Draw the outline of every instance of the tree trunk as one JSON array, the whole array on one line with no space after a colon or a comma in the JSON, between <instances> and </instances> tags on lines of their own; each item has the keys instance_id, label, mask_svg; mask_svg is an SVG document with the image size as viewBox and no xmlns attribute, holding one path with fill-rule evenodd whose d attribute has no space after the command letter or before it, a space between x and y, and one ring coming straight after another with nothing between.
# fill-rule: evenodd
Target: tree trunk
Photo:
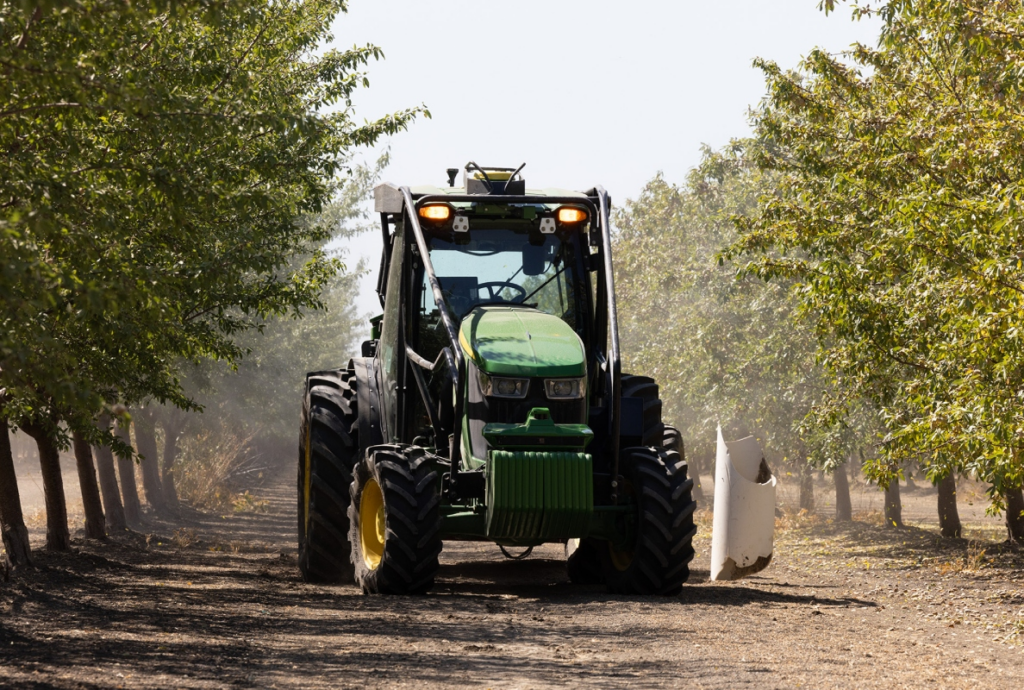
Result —
<instances>
[{"instance_id":1,"label":"tree trunk","mask_svg":"<svg viewBox=\"0 0 1024 690\"><path fill-rule=\"evenodd\" d=\"M107 525L110 530L120 532L127 528L125 513L121 500L116 476L112 451L109 446L94 447L94 449ZM109 416L104 414L100 417L99 424L100 428L105 430L109 428L110 424Z\"/></svg>"},{"instance_id":2,"label":"tree trunk","mask_svg":"<svg viewBox=\"0 0 1024 690\"><path fill-rule=\"evenodd\" d=\"M813 470L809 465L805 465L801 471L799 493L800 509L805 510L809 513L813 513L815 508L813 480L814 479Z\"/></svg>"},{"instance_id":3,"label":"tree trunk","mask_svg":"<svg viewBox=\"0 0 1024 690\"><path fill-rule=\"evenodd\" d=\"M68 528L66 502L60 464L59 451L47 428L37 423L21 427L35 440L38 447L47 519L47 533L46 548L55 551L70 551L70 534Z\"/></svg>"},{"instance_id":4,"label":"tree trunk","mask_svg":"<svg viewBox=\"0 0 1024 690\"><path fill-rule=\"evenodd\" d=\"M152 410L148 408L139 408L134 416L134 423L136 443L141 457L141 466L144 490L147 502L157 513L164 513L166 508L160 480L160 472L154 421Z\"/></svg>"},{"instance_id":5,"label":"tree trunk","mask_svg":"<svg viewBox=\"0 0 1024 690\"><path fill-rule=\"evenodd\" d=\"M135 472L135 464L132 458L117 456L117 465L120 481L120 485L126 520L129 526L136 527L141 525L141 505L136 483ZM123 425L119 422L116 427L116 435L125 445L131 447L131 441L128 427Z\"/></svg>"},{"instance_id":6,"label":"tree trunk","mask_svg":"<svg viewBox=\"0 0 1024 690\"><path fill-rule=\"evenodd\" d=\"M85 533L88 538L97 539L106 539L106 534L104 517L91 447L77 430L73 435L73 444L85 515Z\"/></svg>"},{"instance_id":7,"label":"tree trunk","mask_svg":"<svg viewBox=\"0 0 1024 690\"><path fill-rule=\"evenodd\" d=\"M848 463L844 463L835 468L833 472L833 476L836 492L836 521L847 522L852 521L852 505L847 468Z\"/></svg>"},{"instance_id":8,"label":"tree trunk","mask_svg":"<svg viewBox=\"0 0 1024 690\"><path fill-rule=\"evenodd\" d=\"M15 472L7 422L6 418L0 418L0 530L7 558L14 568L32 564L30 546L27 529L24 523L17 480Z\"/></svg>"},{"instance_id":9,"label":"tree trunk","mask_svg":"<svg viewBox=\"0 0 1024 690\"><path fill-rule=\"evenodd\" d=\"M960 538L962 534L962 527L958 512L956 496L956 487L955 474L951 471L947 476L939 480L937 484L938 492L938 513L941 533L943 537L952 538Z\"/></svg>"},{"instance_id":10,"label":"tree trunk","mask_svg":"<svg viewBox=\"0 0 1024 690\"><path fill-rule=\"evenodd\" d=\"M1019 544L1024 545L1024 493L1020 487L1013 489L1009 489L1004 492L1004 496L1006 503L1006 522L1008 531L1009 539Z\"/></svg>"},{"instance_id":11,"label":"tree trunk","mask_svg":"<svg viewBox=\"0 0 1024 690\"><path fill-rule=\"evenodd\" d=\"M886 525L895 528L903 528L904 526L902 519L902 507L899 484L898 478L894 477L885 490L885 509L884 507Z\"/></svg>"},{"instance_id":12,"label":"tree trunk","mask_svg":"<svg viewBox=\"0 0 1024 690\"><path fill-rule=\"evenodd\" d=\"M177 510L179 503L174 477L173 466L176 459L178 447L178 440L185 423L186 418L184 413L178 410L168 412L166 409L161 411L159 418L164 431L164 447L163 452L162 475L161 479L165 502L173 510Z\"/></svg>"}]
</instances>

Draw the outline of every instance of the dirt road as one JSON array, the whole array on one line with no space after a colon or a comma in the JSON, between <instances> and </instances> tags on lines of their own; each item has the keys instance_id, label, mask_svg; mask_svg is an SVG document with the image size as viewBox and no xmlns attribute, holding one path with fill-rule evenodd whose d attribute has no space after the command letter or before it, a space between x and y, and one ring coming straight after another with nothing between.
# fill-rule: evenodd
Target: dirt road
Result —
<instances>
[{"instance_id":1,"label":"dirt road","mask_svg":"<svg viewBox=\"0 0 1024 690\"><path fill-rule=\"evenodd\" d=\"M760 576L732 584L707 582L710 521L704 514L693 578L680 597L611 597L599 587L575 587L567 582L559 547L545 547L523 562L506 561L492 545L446 544L437 588L425 597L365 597L352 586L326 587L302 584L295 563L292 487L283 483L267 493L267 513L192 517L186 530L152 520L146 531L101 544L77 540L75 555L38 554L40 569L0 583L0 684L21 687L189 687L681 687L1023 687L1024 678L1024 554L992 542L938 542L934 534L914 528L897 533L863 522L841 529L820 520L792 517L781 521L774 564Z\"/></svg>"}]
</instances>

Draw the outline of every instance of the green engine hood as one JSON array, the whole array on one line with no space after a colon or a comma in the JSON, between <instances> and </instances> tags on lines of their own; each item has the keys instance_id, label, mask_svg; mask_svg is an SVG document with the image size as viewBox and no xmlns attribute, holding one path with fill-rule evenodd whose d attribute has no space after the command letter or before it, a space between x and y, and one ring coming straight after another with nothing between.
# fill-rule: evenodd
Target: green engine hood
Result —
<instances>
[{"instance_id":1,"label":"green engine hood","mask_svg":"<svg viewBox=\"0 0 1024 690\"><path fill-rule=\"evenodd\" d=\"M488 306L474 309L462 322L459 335L460 343L469 358L486 374L531 377L583 377L586 373L586 356L579 337L568 325L559 318L531 308L515 306Z\"/></svg>"}]
</instances>

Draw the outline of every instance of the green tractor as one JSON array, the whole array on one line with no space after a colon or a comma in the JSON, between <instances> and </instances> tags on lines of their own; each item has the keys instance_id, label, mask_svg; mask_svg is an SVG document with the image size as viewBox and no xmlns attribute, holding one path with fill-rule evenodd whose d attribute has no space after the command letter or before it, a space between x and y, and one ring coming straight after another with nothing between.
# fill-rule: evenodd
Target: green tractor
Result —
<instances>
[{"instance_id":1,"label":"green tractor","mask_svg":"<svg viewBox=\"0 0 1024 690\"><path fill-rule=\"evenodd\" d=\"M694 533L692 488L678 432L662 423L658 385L650 378L621 373L609 219L610 200L605 191L527 190L519 168L485 168L468 163L461 188L454 186L458 169L448 169L449 187L399 187L385 183L375 188L375 211L380 214L384 245L378 288L384 314L372 320L372 338L344 368L307 374L303 404L298 475L299 566L307 582L356 582L366 593L419 594L433 585L444 540L490 541L505 549L565 543L569 579L578 583L603 583L615 593L671 595L688 579Z\"/></svg>"}]
</instances>

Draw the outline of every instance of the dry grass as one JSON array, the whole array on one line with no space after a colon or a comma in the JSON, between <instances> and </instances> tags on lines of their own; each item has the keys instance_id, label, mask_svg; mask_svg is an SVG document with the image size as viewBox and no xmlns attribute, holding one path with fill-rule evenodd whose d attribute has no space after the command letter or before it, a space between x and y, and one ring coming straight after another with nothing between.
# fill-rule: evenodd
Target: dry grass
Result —
<instances>
[{"instance_id":1,"label":"dry grass","mask_svg":"<svg viewBox=\"0 0 1024 690\"><path fill-rule=\"evenodd\" d=\"M269 505L269 501L258 498L247 490L240 494L236 495L232 503L233 511L237 513L266 513Z\"/></svg>"},{"instance_id":2,"label":"dry grass","mask_svg":"<svg viewBox=\"0 0 1024 690\"><path fill-rule=\"evenodd\" d=\"M778 513L775 519L775 526L777 531L784 531L796 529L813 528L824 523L825 519L820 514L802 509L797 510L788 508L782 508L780 517Z\"/></svg>"},{"instance_id":3,"label":"dry grass","mask_svg":"<svg viewBox=\"0 0 1024 690\"><path fill-rule=\"evenodd\" d=\"M260 541L242 540L233 540L225 542L217 542L207 547L207 551L215 553L248 554L262 554L276 552L276 547L272 544Z\"/></svg>"},{"instance_id":4,"label":"dry grass","mask_svg":"<svg viewBox=\"0 0 1024 690\"><path fill-rule=\"evenodd\" d=\"M239 494L238 486L245 481L262 478L262 473L255 466L258 456L252 445L255 433L246 435L222 425L205 429L183 440L180 453L173 470L179 495L186 502L199 509L220 511L230 509L236 512L265 512L267 503L250 493L248 488Z\"/></svg>"},{"instance_id":5,"label":"dry grass","mask_svg":"<svg viewBox=\"0 0 1024 690\"><path fill-rule=\"evenodd\" d=\"M46 513L45 508L36 508L35 510L25 511L23 516L26 526L30 529L46 529Z\"/></svg>"},{"instance_id":6,"label":"dry grass","mask_svg":"<svg viewBox=\"0 0 1024 690\"><path fill-rule=\"evenodd\" d=\"M867 510L863 511L855 511L852 516L854 521L861 522L880 527L885 526L886 523L883 511L879 510Z\"/></svg>"},{"instance_id":7,"label":"dry grass","mask_svg":"<svg viewBox=\"0 0 1024 690\"><path fill-rule=\"evenodd\" d=\"M1020 643L1024 642L1024 611L1021 612L1022 617L1013 623L1009 632L1006 638L1007 642L1013 641L1014 642Z\"/></svg>"},{"instance_id":8,"label":"dry grass","mask_svg":"<svg viewBox=\"0 0 1024 690\"><path fill-rule=\"evenodd\" d=\"M242 553L246 545L240 541L232 541L225 543L219 543L212 546L208 547L208 551L213 552L223 552L235 554L239 554Z\"/></svg>"},{"instance_id":9,"label":"dry grass","mask_svg":"<svg viewBox=\"0 0 1024 690\"><path fill-rule=\"evenodd\" d=\"M700 508L694 512L694 521L698 528L698 534L706 533L709 534L712 528L713 522L713 511L708 508Z\"/></svg>"},{"instance_id":10,"label":"dry grass","mask_svg":"<svg viewBox=\"0 0 1024 690\"><path fill-rule=\"evenodd\" d=\"M191 528L180 528L175 530L171 538L171 543L176 547L180 549L187 548L198 541L198 535L196 530Z\"/></svg>"},{"instance_id":11,"label":"dry grass","mask_svg":"<svg viewBox=\"0 0 1024 690\"><path fill-rule=\"evenodd\" d=\"M30 531L40 531L45 532L47 524L47 517L45 507L31 507L23 512L23 517L26 525ZM67 500L66 507L69 529L73 530L84 527L84 508L81 501L71 500Z\"/></svg>"},{"instance_id":12,"label":"dry grass","mask_svg":"<svg viewBox=\"0 0 1024 690\"><path fill-rule=\"evenodd\" d=\"M945 575L952 573L977 573L987 566L993 560L990 558L986 558L986 550L981 542L975 541L969 541L967 551L964 556L952 559L948 561L942 562L936 564L940 574Z\"/></svg>"}]
</instances>

